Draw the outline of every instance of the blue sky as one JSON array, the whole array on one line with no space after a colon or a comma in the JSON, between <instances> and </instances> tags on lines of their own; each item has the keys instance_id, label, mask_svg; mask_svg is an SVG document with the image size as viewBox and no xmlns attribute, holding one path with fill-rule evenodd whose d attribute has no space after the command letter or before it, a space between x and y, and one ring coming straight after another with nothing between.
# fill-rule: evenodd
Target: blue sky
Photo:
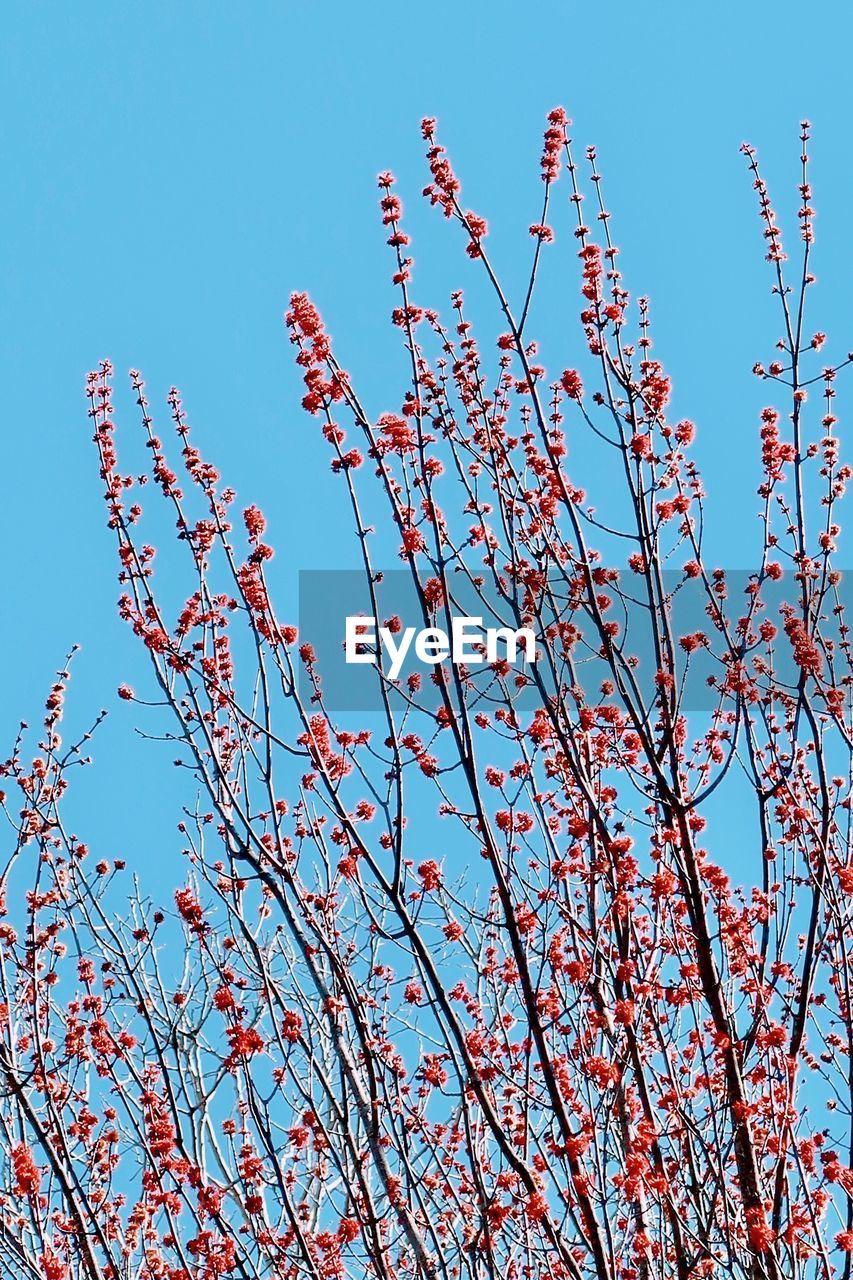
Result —
<instances>
[{"instance_id":1,"label":"blue sky","mask_svg":"<svg viewBox=\"0 0 853 1280\"><path fill-rule=\"evenodd\" d=\"M495 259L513 276L542 192L536 170L544 115L557 102L568 107L578 144L597 144L628 286L653 298L657 350L674 378L677 408L700 425L698 451L709 481L724 484L731 505L711 529L719 561L742 568L755 508L754 479L742 450L755 450L757 393L747 371L777 337L753 196L738 147L745 137L757 146L783 216L796 210L797 124L805 114L814 123L813 172L819 216L815 326L830 332L833 354L853 346L849 240L852 10L835 0L809 19L800 5L625 3L524 6L497 0L423 5L188 2L27 3L6 16L0 57L5 189L0 264L0 396L6 453L0 523L5 608L0 636L0 733L10 742L19 717L35 720L53 673L71 643L80 642L69 719L79 726L103 704L113 713L94 746L98 772L81 788L80 826L102 852L169 847L176 818L167 756L133 738L134 712L114 696L120 680L145 688L136 646L115 618L115 573L82 395L85 372L107 354L121 377L132 364L142 369L158 410L171 383L181 386L197 441L247 502L257 500L270 517L281 590L294 596L299 568L354 564L324 448L299 409L299 386L281 320L291 289L311 291L371 408L393 408L404 390L387 321L393 299L376 201L375 174L389 167L397 173L415 236L420 301L444 305L449 287L468 284L471 267L439 217L418 205L425 175L418 121L435 114L472 206L489 217ZM570 364L578 332L543 314L546 363Z\"/></svg>"}]
</instances>

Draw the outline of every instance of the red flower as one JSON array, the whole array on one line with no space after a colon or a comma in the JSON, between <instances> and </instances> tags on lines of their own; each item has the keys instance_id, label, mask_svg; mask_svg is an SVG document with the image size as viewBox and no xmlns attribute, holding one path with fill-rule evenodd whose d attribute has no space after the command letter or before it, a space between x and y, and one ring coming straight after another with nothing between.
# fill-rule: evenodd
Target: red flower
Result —
<instances>
[{"instance_id":1,"label":"red flower","mask_svg":"<svg viewBox=\"0 0 853 1280\"><path fill-rule=\"evenodd\" d=\"M439 864L433 860L428 860L420 864L418 868L418 874L422 881L425 891L434 891L441 887L442 879Z\"/></svg>"},{"instance_id":2,"label":"red flower","mask_svg":"<svg viewBox=\"0 0 853 1280\"><path fill-rule=\"evenodd\" d=\"M262 536L266 527L266 521L262 513L256 506L252 505L244 510L244 520L249 537L252 542L257 542Z\"/></svg>"},{"instance_id":3,"label":"red flower","mask_svg":"<svg viewBox=\"0 0 853 1280\"><path fill-rule=\"evenodd\" d=\"M560 382L563 390L573 400L580 401L583 395L583 383L580 375L576 370L566 369L562 374Z\"/></svg>"},{"instance_id":4,"label":"red flower","mask_svg":"<svg viewBox=\"0 0 853 1280\"><path fill-rule=\"evenodd\" d=\"M41 1181L41 1173L34 1160L31 1149L24 1142L14 1147L11 1152L12 1170L15 1181L15 1187L17 1194L23 1197L35 1196L39 1192Z\"/></svg>"}]
</instances>

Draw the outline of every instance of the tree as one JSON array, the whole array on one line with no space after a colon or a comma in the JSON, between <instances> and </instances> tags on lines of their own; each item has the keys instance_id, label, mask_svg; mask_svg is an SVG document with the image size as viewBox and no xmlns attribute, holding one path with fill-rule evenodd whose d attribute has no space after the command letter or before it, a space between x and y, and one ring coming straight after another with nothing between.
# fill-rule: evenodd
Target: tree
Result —
<instances>
[{"instance_id":1,"label":"tree","mask_svg":"<svg viewBox=\"0 0 853 1280\"><path fill-rule=\"evenodd\" d=\"M706 563L703 484L692 456L693 423L669 420L670 377L652 352L649 304L625 292L593 149L581 178L561 108L549 114L541 159L543 198L522 302L512 306L488 255L486 221L468 209L432 119L422 122L431 177L426 193L482 269L501 315L495 355L483 348L456 293L449 323L415 300L409 244L392 175L378 178L408 374L395 411L370 415L308 296L294 294L286 322L305 385L304 408L319 423L352 513L374 624L399 625L381 613L382 554L392 536L425 626L450 626L464 585L491 618L536 632L537 662L448 663L394 682L372 666L378 711L354 728L330 706L314 648L274 610L263 514L252 505L234 520L234 496L194 445L178 391L168 401L186 479L171 468L137 371L130 374L155 483L177 523L180 556L158 587L133 479L118 467L110 363L90 375L86 388L123 587L119 610L146 649L181 762L192 770L201 798L182 823L187 873L168 908L119 887L122 865L96 864L62 822L62 795L85 742L64 748L57 733L68 670L55 685L34 759L19 740L3 771L24 797L3 882L10 897L2 933L2 1111L7 1162L0 1214L6 1273L57 1280L210 1280L213 1276L625 1280L850 1277L853 1254L853 1117L850 804L851 656L836 549L839 504L850 476L834 432L835 377L852 357L817 366L825 335L806 329L813 221L803 125L799 261L789 286L781 236L753 151L747 147L784 334L772 362L753 371L769 388L760 426L762 557L740 580ZM527 329L560 175L565 172L580 265L582 357L550 379ZM586 431L610 460L594 508L574 476L566 435ZM168 597L180 571L187 575L177 622ZM724 816L746 793L749 827ZM699 623L683 629L684 601L699 609Z\"/></svg>"}]
</instances>

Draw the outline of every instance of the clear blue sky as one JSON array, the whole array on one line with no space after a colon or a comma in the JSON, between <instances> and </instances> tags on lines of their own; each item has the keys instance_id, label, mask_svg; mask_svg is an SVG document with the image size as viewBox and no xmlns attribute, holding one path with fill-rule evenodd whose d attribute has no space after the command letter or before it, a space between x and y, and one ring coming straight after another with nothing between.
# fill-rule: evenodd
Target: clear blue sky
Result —
<instances>
[{"instance_id":1,"label":"clear blue sky","mask_svg":"<svg viewBox=\"0 0 853 1280\"><path fill-rule=\"evenodd\" d=\"M70 720L79 725L103 704L114 712L95 746L98 772L83 789L79 825L102 852L173 846L173 805L153 803L169 757L131 738L135 714L114 696L121 679L145 687L138 652L114 615L115 574L81 391L86 371L108 354L121 377L132 364L142 369L158 405L173 381L182 388L198 441L247 501L258 500L270 517L282 590L293 591L299 567L349 564L325 452L298 407L299 391L281 321L291 289L309 289L370 403L385 409L400 401L402 381L385 388L391 361L389 263L376 213L375 173L392 167L410 211L424 288L434 264L436 305L470 268L439 217L417 207L425 179L418 119L436 114L471 204L489 218L497 260L511 265L542 193L536 172L543 117L556 102L568 107L578 142L598 145L629 287L653 297L658 351L675 379L677 408L700 424L699 452L710 480L725 479L734 515L713 530L720 559L738 567L755 505L753 480L737 451L755 447L756 392L747 373L776 337L752 192L738 148L745 137L757 145L784 213L796 209L797 122L805 115L814 121L820 321L842 351L852 346L851 273L850 55L853 13L839 0L817 7L811 20L799 4L566 3L525 6L505 0L438 0L428 5L196 0L72 4L29 0L6 13L0 60L4 158L0 378L4 449L0 728L4 749L21 715L35 720L53 672L72 641L81 643ZM578 335L551 328L546 359L568 364Z\"/></svg>"}]
</instances>

